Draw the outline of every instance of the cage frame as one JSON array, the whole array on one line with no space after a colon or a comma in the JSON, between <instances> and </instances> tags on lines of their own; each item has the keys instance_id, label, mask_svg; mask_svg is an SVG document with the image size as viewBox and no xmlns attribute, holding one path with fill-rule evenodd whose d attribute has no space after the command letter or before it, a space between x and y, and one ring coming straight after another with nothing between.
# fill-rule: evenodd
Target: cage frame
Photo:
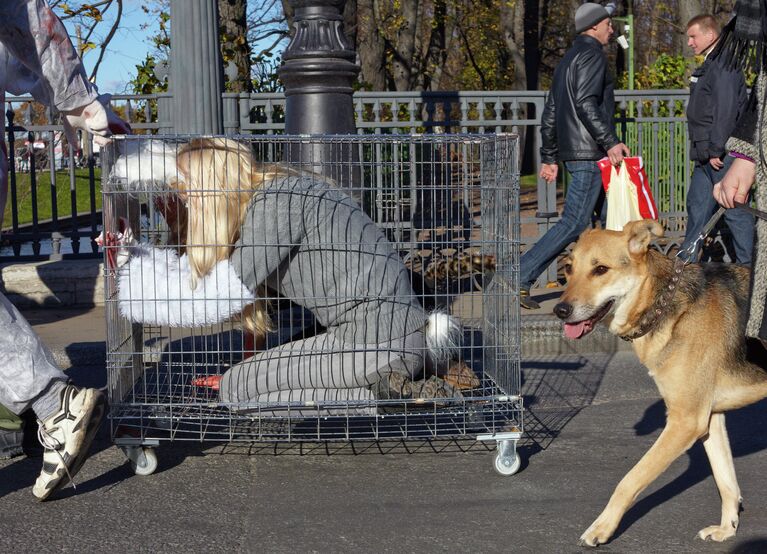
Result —
<instances>
[{"instance_id":1,"label":"cage frame","mask_svg":"<svg viewBox=\"0 0 767 554\"><path fill-rule=\"evenodd\" d=\"M417 135L229 136L235 140L265 147L259 162L281 162L280 151L292 167L327 173L328 166L336 167L335 181L341 189L344 180L362 183L359 200L405 261L416 252L414 216L425 196L415 175L425 167L436 165L439 172L449 168L448 186L435 185L433 191L453 190L453 169L459 168L458 190L465 208L471 195L480 195L480 223L473 219L470 228L481 232L479 249L491 244L497 263L490 281L481 285L482 310L481 335L493 335L494 346L481 345L482 349L497 348L492 363L504 365L490 377L482 366L482 379L491 379L490 393L460 399L396 402L400 413L355 414L358 405L348 402L335 403L306 401L260 405L247 414L221 411L221 404L202 397L191 403L165 402L135 395L135 388L153 364L161 364L162 354L146 346L160 338L165 330L127 321L119 312L116 300L116 270L107 266L109 248L105 248L104 261L109 411L112 441L124 451L137 474L151 474L157 467L156 447L171 441L246 443L281 442L378 441L475 437L479 441L496 441L497 449L494 466L501 475L514 475L522 464L515 447L523 435L523 400L520 393L521 339L519 304L519 138L516 134ZM116 159L115 151L123 141L164 141L172 145L195 137L155 136L117 137L102 155L103 232L117 232L120 213L137 229L143 209L151 225L158 225L157 214L152 214L152 202L140 202L141 195L152 194L152 190L128 192L112 179L110 168ZM459 161L434 162L417 157L419 147L431 157L440 145ZM193 340L214 336L201 330L189 332ZM208 432L212 424L221 426L221 433ZM485 208L493 224L484 226ZM233 329L220 326L221 332L235 334ZM376 407L386 407L387 401L376 400ZM384 173L390 164L392 170L387 179Z\"/></svg>"}]
</instances>

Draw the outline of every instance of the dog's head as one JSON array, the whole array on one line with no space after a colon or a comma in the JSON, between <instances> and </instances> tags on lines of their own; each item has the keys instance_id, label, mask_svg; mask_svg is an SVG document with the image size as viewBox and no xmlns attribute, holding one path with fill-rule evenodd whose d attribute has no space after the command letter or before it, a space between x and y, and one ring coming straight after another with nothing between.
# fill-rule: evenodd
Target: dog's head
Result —
<instances>
[{"instance_id":1,"label":"dog's head","mask_svg":"<svg viewBox=\"0 0 767 554\"><path fill-rule=\"evenodd\" d=\"M646 277L648 248L652 239L663 235L663 227L655 220L640 220L628 223L622 231L588 230L581 235L565 263L564 270L567 281L566 289L559 302L554 308L554 313L564 321L565 335L569 338L577 339L587 335L599 321L609 315L613 316L611 330L615 331L624 325L630 309L634 302L639 283Z\"/></svg>"}]
</instances>

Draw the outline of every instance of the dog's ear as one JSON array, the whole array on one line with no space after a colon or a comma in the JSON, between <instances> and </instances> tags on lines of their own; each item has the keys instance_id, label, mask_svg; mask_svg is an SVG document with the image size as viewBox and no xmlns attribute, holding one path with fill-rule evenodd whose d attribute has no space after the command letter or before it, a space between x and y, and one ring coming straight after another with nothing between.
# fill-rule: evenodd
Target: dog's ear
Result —
<instances>
[{"instance_id":1,"label":"dog's ear","mask_svg":"<svg viewBox=\"0 0 767 554\"><path fill-rule=\"evenodd\" d=\"M662 225L656 221L651 219L643 219L627 223L624 227L623 232L627 237L629 250L630 254L641 254L646 252L650 243L653 238L659 238L663 236L664 230Z\"/></svg>"}]
</instances>

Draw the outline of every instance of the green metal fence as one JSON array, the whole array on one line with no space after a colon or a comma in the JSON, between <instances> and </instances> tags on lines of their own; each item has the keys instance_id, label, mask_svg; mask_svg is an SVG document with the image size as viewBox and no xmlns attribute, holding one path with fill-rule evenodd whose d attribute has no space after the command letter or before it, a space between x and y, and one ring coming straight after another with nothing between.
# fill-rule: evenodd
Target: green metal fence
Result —
<instances>
[{"instance_id":1,"label":"green metal fence","mask_svg":"<svg viewBox=\"0 0 767 554\"><path fill-rule=\"evenodd\" d=\"M466 91L414 92L357 92L353 98L358 134L516 133L520 135L522 167L532 174L539 168L540 120L547 92L543 91ZM685 197L691 171L689 160L685 110L688 98L688 90L648 90L644 91L615 91L619 108L616 119L617 130L634 153L643 156L647 173L671 244L679 242L686 226ZM0 251L0 260L52 258L50 244L56 249L56 256L91 257L100 255L91 240L100 221L100 188L95 176L99 172L91 170L93 182L89 187L76 186L76 175L70 177L70 195L81 203L83 194L90 195L91 213L76 212L89 221L86 230L79 221L61 218L45 221L41 218L28 222L5 220L2 242L13 247ZM224 126L226 134L281 134L284 128L285 96L280 93L250 94L224 93ZM538 179L532 190L523 190L521 244L523 249L536 241L558 218L563 182L550 184ZM112 98L117 110L129 120L136 131L142 133L173 134L171 117L172 95L165 93L160 95L119 95ZM49 163L56 163L55 138L61 129L46 111L34 110L28 98L7 98L10 108L29 115L16 118L14 130L6 126L6 136L14 135L19 145L31 133L30 145L39 139L48 146ZM49 175L46 180L39 179L31 186L55 203L54 169L39 167L38 175ZM83 162L83 167L98 168L98 157ZM47 122L34 121L34 113L47 113ZM543 279L556 277L553 266ZM20 166L15 158L9 166L15 170ZM58 160L74 160L70 152ZM534 196L534 202L524 201L525 194ZM34 242L31 248L24 246L30 241Z\"/></svg>"}]
</instances>

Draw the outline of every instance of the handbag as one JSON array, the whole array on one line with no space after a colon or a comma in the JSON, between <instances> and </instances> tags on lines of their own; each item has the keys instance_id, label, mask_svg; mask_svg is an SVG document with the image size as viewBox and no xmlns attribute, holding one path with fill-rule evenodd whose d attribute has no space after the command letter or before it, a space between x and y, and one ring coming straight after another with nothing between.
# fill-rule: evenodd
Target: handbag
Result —
<instances>
[{"instance_id":1,"label":"handbag","mask_svg":"<svg viewBox=\"0 0 767 554\"><path fill-rule=\"evenodd\" d=\"M606 229L621 231L624 225L630 221L642 219L657 219L658 215L656 206L643 165L643 159L638 156L624 158L623 163L617 168L611 164L607 157L597 162L601 172L603 186L607 194L607 214Z\"/></svg>"}]
</instances>

